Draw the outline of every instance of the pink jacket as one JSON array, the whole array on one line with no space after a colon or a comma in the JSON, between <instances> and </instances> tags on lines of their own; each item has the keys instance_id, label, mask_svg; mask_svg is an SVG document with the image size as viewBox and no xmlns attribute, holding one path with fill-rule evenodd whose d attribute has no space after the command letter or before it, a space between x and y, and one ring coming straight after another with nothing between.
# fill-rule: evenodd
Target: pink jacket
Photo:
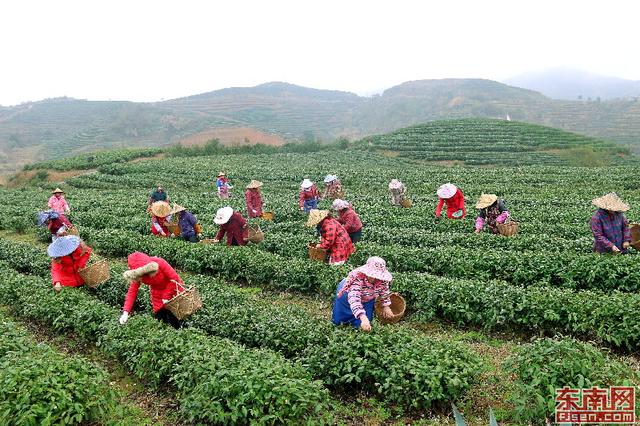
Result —
<instances>
[{"instance_id":1,"label":"pink jacket","mask_svg":"<svg viewBox=\"0 0 640 426\"><path fill-rule=\"evenodd\" d=\"M60 214L66 214L64 213L70 211L69 207L63 195L59 198L54 195L52 195L49 200L48 203L48 207L56 212Z\"/></svg>"}]
</instances>

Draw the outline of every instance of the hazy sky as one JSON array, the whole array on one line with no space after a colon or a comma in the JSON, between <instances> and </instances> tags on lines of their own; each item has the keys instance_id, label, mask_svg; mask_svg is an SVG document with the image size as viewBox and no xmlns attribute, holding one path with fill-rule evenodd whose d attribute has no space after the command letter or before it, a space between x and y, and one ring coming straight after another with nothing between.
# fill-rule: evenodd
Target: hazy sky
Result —
<instances>
[{"instance_id":1,"label":"hazy sky","mask_svg":"<svg viewBox=\"0 0 640 426\"><path fill-rule=\"evenodd\" d=\"M478 77L500 80L525 71L558 66L577 67L593 72L640 80L640 55L637 48L640 37L640 1L511 0L507 1L477 0L401 1L310 0L202 1L174 0L111 0L53 1L7 0L0 2L0 106L64 95L78 98L149 101L179 97L232 86L250 86L269 81L283 81L316 88L345 90L367 95L408 80L453 77Z\"/></svg>"}]
</instances>

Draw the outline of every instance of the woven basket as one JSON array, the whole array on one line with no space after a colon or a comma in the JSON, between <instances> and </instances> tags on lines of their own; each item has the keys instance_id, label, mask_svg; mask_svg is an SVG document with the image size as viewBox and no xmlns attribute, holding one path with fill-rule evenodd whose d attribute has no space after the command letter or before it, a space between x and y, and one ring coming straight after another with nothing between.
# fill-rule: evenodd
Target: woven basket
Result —
<instances>
[{"instance_id":1,"label":"woven basket","mask_svg":"<svg viewBox=\"0 0 640 426\"><path fill-rule=\"evenodd\" d=\"M260 229L259 225L250 225L248 229L248 241L249 241L256 244L262 242L264 239L264 234L262 230Z\"/></svg>"},{"instance_id":2,"label":"woven basket","mask_svg":"<svg viewBox=\"0 0 640 426\"><path fill-rule=\"evenodd\" d=\"M630 223L631 239L631 246L640 251L640 224L638 223L632 223L631 225Z\"/></svg>"},{"instance_id":3,"label":"woven basket","mask_svg":"<svg viewBox=\"0 0 640 426\"><path fill-rule=\"evenodd\" d=\"M400 202L400 205L404 208L408 208L412 207L412 200L407 198L403 198Z\"/></svg>"},{"instance_id":4,"label":"woven basket","mask_svg":"<svg viewBox=\"0 0 640 426\"><path fill-rule=\"evenodd\" d=\"M404 316L406 307L406 303L403 297L399 293L395 292L390 294L391 303L390 307L394 315L390 318L384 318L382 314L383 307L381 299L377 299L375 305L375 312L378 319L381 323L386 324L393 324L398 322Z\"/></svg>"},{"instance_id":5,"label":"woven basket","mask_svg":"<svg viewBox=\"0 0 640 426\"><path fill-rule=\"evenodd\" d=\"M165 225L168 230L170 234L176 235L176 236L181 234L181 230L179 225L176 223L169 222L165 222Z\"/></svg>"},{"instance_id":6,"label":"woven basket","mask_svg":"<svg viewBox=\"0 0 640 426\"><path fill-rule=\"evenodd\" d=\"M274 213L270 211L266 211L262 213L261 217L263 220L272 221L274 220Z\"/></svg>"},{"instance_id":7,"label":"woven basket","mask_svg":"<svg viewBox=\"0 0 640 426\"><path fill-rule=\"evenodd\" d=\"M104 259L96 262L91 265L79 270L79 274L84 281L87 286L91 288L94 288L110 279L110 273L108 264L106 259Z\"/></svg>"},{"instance_id":8,"label":"woven basket","mask_svg":"<svg viewBox=\"0 0 640 426\"><path fill-rule=\"evenodd\" d=\"M79 232L77 227L75 226L71 226L65 230L65 234L68 235L72 235L79 236Z\"/></svg>"},{"instance_id":9,"label":"woven basket","mask_svg":"<svg viewBox=\"0 0 640 426\"><path fill-rule=\"evenodd\" d=\"M164 307L171 311L178 320L181 320L193 314L203 306L201 298L197 288L191 287L183 292L179 293L166 303Z\"/></svg>"},{"instance_id":10,"label":"woven basket","mask_svg":"<svg viewBox=\"0 0 640 426\"><path fill-rule=\"evenodd\" d=\"M327 250L319 248L316 247L314 243L309 243L308 246L308 253L309 259L321 261L323 262L327 260Z\"/></svg>"},{"instance_id":11,"label":"woven basket","mask_svg":"<svg viewBox=\"0 0 640 426\"><path fill-rule=\"evenodd\" d=\"M518 222L510 221L503 224L498 223L497 226L499 233L504 236L512 236L517 234L519 230L519 227Z\"/></svg>"}]
</instances>

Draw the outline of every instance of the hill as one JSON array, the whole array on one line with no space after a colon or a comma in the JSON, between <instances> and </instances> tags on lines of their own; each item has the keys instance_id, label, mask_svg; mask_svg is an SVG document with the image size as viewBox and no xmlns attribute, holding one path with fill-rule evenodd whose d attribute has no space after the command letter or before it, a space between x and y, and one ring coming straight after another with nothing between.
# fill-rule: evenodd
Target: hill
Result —
<instances>
[{"instance_id":1,"label":"hill","mask_svg":"<svg viewBox=\"0 0 640 426\"><path fill-rule=\"evenodd\" d=\"M445 79L408 82L386 90L382 95L366 98L347 92L311 89L284 83L269 83L249 88L231 88L158 103L140 103L117 101L91 101L62 98L0 108L0 174L16 170L29 162L80 154L102 149L161 146L177 142L198 134L205 135L215 129L247 129L247 135L258 134L288 141L328 141L340 137L355 139L369 135L389 132L404 127L435 120L475 117L502 118L508 115L514 120L540 124L627 144L640 145L640 102L636 99L589 102L551 100L539 93L487 80L473 79Z\"/></svg>"},{"instance_id":2,"label":"hill","mask_svg":"<svg viewBox=\"0 0 640 426\"><path fill-rule=\"evenodd\" d=\"M449 164L462 163L469 165L521 165L554 164L590 166L602 166L625 162L629 153L625 149L614 143L543 126L503 120L481 119L461 119L457 120L437 121L401 129L392 133L365 138L361 143L379 150L389 156L397 156L419 160Z\"/></svg>"},{"instance_id":3,"label":"hill","mask_svg":"<svg viewBox=\"0 0 640 426\"><path fill-rule=\"evenodd\" d=\"M619 98L633 98L640 97L640 81L636 81L590 73L580 70L561 68L556 68L535 72L527 73L507 79L504 83L537 91L554 99L577 100L600 99L605 100Z\"/></svg>"}]
</instances>

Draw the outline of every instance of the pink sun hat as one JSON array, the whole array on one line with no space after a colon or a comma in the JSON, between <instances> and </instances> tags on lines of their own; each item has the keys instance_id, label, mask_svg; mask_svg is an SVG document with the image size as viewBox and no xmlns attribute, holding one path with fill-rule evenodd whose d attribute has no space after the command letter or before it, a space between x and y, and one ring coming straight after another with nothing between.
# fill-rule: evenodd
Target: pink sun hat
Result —
<instances>
[{"instance_id":1,"label":"pink sun hat","mask_svg":"<svg viewBox=\"0 0 640 426\"><path fill-rule=\"evenodd\" d=\"M448 199L453 197L456 193L458 188L453 184L449 183L445 183L447 184L444 184L438 188L437 193L438 197L442 198L443 199Z\"/></svg>"},{"instance_id":2,"label":"pink sun hat","mask_svg":"<svg viewBox=\"0 0 640 426\"><path fill-rule=\"evenodd\" d=\"M385 260L377 256L373 256L368 258L366 264L356 269L357 272L360 272L369 277L383 281L388 282L392 282L392 277L391 273L387 269Z\"/></svg>"}]
</instances>

